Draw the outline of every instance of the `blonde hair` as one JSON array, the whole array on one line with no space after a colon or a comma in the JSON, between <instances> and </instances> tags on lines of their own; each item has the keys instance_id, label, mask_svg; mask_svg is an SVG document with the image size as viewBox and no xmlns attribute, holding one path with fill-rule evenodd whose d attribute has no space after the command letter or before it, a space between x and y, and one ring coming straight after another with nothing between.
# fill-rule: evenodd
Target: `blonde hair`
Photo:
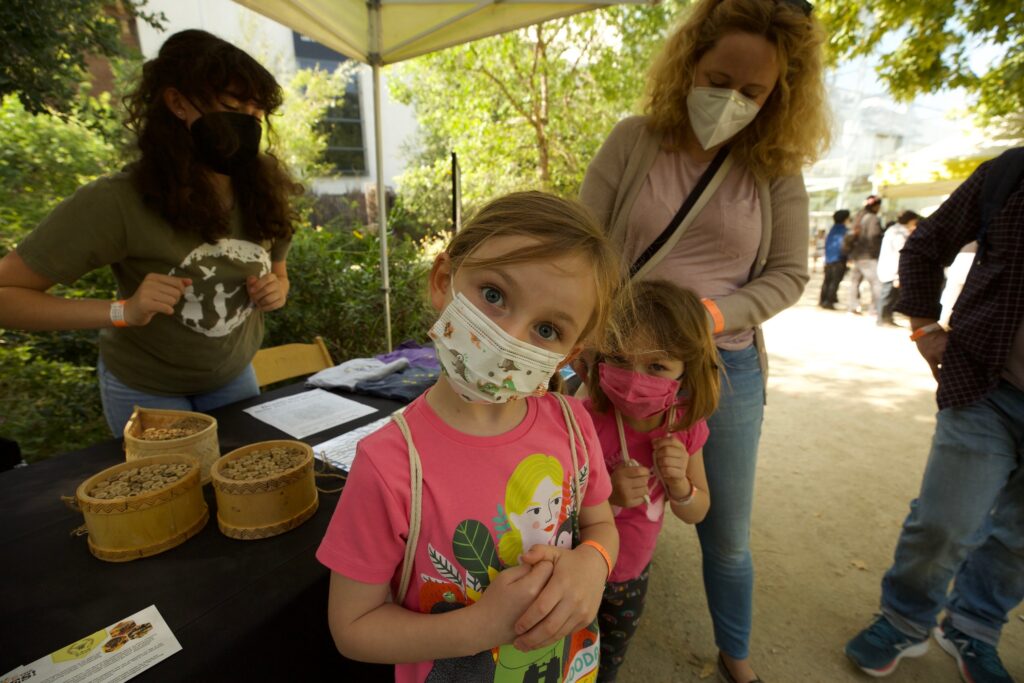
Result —
<instances>
[{"instance_id":1,"label":"blonde hair","mask_svg":"<svg viewBox=\"0 0 1024 683\"><path fill-rule=\"evenodd\" d=\"M509 528L500 538L498 546L499 557L505 566L513 566L523 552L521 531L512 523L511 514L522 515L533 501L543 505L547 501L534 501L533 497L538 485L545 479L550 479L561 492L564 488L562 479L564 474L561 462L555 457L542 454L532 454L521 461L514 470L506 485L505 502L505 513L507 517ZM564 501L559 511L565 506Z\"/></svg>"},{"instance_id":2,"label":"blonde hair","mask_svg":"<svg viewBox=\"0 0 1024 683\"><path fill-rule=\"evenodd\" d=\"M680 395L686 398L687 412L674 424L669 426L670 431L681 431L710 416L717 408L720 392L719 357L703 304L693 292L665 280L647 280L633 283L630 291L626 291L617 299L613 316L613 329L621 331L607 338L605 356L659 352L684 362L684 371L680 386ZM599 412L607 412L611 407L611 403L600 387L598 365L605 357L599 356L590 371L588 386L593 406Z\"/></svg>"},{"instance_id":3,"label":"blonde hair","mask_svg":"<svg viewBox=\"0 0 1024 683\"><path fill-rule=\"evenodd\" d=\"M651 130L662 135L670 149L678 149L681 142L680 131L686 130L689 123L686 101L694 83L697 62L727 33L745 33L761 36L776 47L779 69L778 82L752 123L735 136L732 142L733 153L757 177L764 179L798 173L804 165L814 162L827 150L831 135L823 76L822 48L825 41L825 33L819 21L786 0L700 0L671 35L650 68L646 86L645 107Z\"/></svg>"},{"instance_id":4,"label":"blonde hair","mask_svg":"<svg viewBox=\"0 0 1024 683\"><path fill-rule=\"evenodd\" d=\"M615 294L620 283L622 269L620 259L589 210L578 202L537 191L527 191L509 194L493 200L480 209L452 239L446 249L450 259L453 272L462 267L473 269L552 259L567 255L581 255L587 260L593 273L596 295L596 305L575 343L583 341L605 330ZM539 243L493 258L474 258L473 253L485 240L498 236L524 236L535 238Z\"/></svg>"}]
</instances>

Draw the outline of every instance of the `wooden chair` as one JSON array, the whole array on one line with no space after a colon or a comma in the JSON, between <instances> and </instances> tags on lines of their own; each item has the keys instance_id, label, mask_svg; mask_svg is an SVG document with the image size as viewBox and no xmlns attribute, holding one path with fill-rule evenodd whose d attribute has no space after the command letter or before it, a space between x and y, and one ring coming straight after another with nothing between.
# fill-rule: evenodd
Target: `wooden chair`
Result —
<instances>
[{"instance_id":1,"label":"wooden chair","mask_svg":"<svg viewBox=\"0 0 1024 683\"><path fill-rule=\"evenodd\" d=\"M263 387L280 381L314 373L334 365L332 358L322 338L317 336L312 344L295 343L260 349L256 354L252 362L259 386Z\"/></svg>"}]
</instances>

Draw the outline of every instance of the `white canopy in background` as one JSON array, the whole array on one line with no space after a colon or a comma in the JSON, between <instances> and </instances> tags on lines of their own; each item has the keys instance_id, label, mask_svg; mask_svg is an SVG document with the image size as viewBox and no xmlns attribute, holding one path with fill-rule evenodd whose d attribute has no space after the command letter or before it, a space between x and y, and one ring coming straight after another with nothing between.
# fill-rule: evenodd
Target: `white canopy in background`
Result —
<instances>
[{"instance_id":1,"label":"white canopy in background","mask_svg":"<svg viewBox=\"0 0 1024 683\"><path fill-rule=\"evenodd\" d=\"M647 4L649 0L597 0L585 2L564 2L557 0L482 0L476 3L460 0L234 0L239 3L349 57L371 65L373 69L375 148L378 205L383 207L385 198L382 157L382 138L380 108L380 67L467 42L601 7L623 4ZM392 350L386 223L386 211L378 210L387 349Z\"/></svg>"}]
</instances>

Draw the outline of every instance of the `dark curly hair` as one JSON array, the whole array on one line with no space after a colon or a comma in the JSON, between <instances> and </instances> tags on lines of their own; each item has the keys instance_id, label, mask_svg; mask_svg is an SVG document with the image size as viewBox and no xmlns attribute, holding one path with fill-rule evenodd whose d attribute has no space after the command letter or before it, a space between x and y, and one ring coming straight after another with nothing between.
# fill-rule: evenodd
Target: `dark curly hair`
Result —
<instances>
[{"instance_id":1,"label":"dark curly hair","mask_svg":"<svg viewBox=\"0 0 1024 683\"><path fill-rule=\"evenodd\" d=\"M215 102L218 95L228 91L243 101L253 100L265 114L266 126L270 130L269 116L282 104L282 91L273 76L253 58L235 46L205 31L185 30L170 36L162 46L157 57L144 63L140 83L126 100L128 115L126 126L135 133L141 156L128 170L145 203L157 211L178 231L197 233L206 241L212 243L228 234L230 211L222 205L209 178L208 169L198 159L188 127L170 111L163 100L166 89L173 87L194 103L206 107ZM241 212L246 233L255 240L290 238L297 215L290 199L304 191L278 159L268 152L259 154L258 162L232 177L235 201Z\"/></svg>"}]
</instances>

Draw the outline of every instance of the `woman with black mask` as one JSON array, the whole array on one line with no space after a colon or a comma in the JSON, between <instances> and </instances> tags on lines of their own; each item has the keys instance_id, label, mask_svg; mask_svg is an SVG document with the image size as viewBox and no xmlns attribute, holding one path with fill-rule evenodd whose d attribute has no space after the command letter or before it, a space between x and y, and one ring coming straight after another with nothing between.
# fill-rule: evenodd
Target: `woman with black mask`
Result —
<instances>
[{"instance_id":1,"label":"woman with black mask","mask_svg":"<svg viewBox=\"0 0 1024 683\"><path fill-rule=\"evenodd\" d=\"M0 327L30 330L100 329L98 373L105 415L112 432L119 436L134 406L206 411L259 393L251 361L263 338L263 313L283 307L289 290L286 262L295 216L290 200L302 191L277 159L259 147L264 126L282 101L281 89L271 74L244 51L204 31L187 30L168 37L156 58L144 63L141 82L126 101L128 126L136 135L140 158L123 170L83 186L54 210L28 237L0 260ZM57 283L69 285L88 272L110 265L118 286L117 301L65 299L46 292Z\"/></svg>"}]
</instances>

